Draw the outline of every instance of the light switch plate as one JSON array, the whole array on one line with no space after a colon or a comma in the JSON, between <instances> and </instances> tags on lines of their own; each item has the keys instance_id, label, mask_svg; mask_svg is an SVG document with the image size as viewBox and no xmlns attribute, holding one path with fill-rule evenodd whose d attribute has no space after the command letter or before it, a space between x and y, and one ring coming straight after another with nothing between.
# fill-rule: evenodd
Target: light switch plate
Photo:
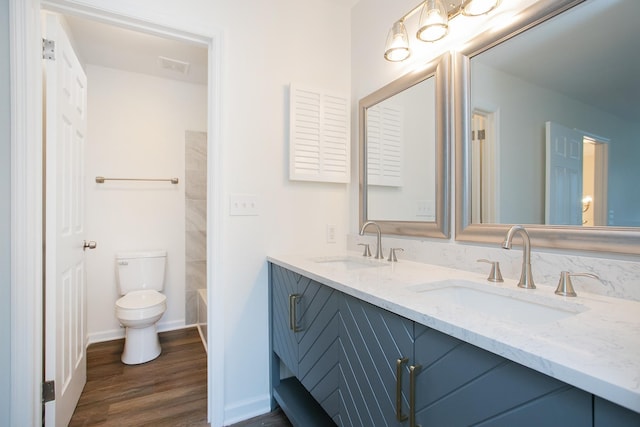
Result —
<instances>
[{"instance_id":1,"label":"light switch plate","mask_svg":"<svg viewBox=\"0 0 640 427\"><path fill-rule=\"evenodd\" d=\"M229 207L229 215L234 216L255 216L259 215L259 204L256 195L243 195L235 194L230 196Z\"/></svg>"}]
</instances>

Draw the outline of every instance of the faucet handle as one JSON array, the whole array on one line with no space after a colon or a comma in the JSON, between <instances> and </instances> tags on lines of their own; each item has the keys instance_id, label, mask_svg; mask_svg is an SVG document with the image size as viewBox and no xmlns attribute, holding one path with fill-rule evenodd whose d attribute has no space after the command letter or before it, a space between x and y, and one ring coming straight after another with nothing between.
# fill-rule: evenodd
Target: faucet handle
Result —
<instances>
[{"instance_id":1,"label":"faucet handle","mask_svg":"<svg viewBox=\"0 0 640 427\"><path fill-rule=\"evenodd\" d=\"M504 282L503 277L502 277L498 261L493 261L485 259L478 259L477 262L482 262L491 264L491 270L487 280L493 282Z\"/></svg>"},{"instance_id":2,"label":"faucet handle","mask_svg":"<svg viewBox=\"0 0 640 427\"><path fill-rule=\"evenodd\" d=\"M577 276L590 277L599 280L601 279L598 276L590 273L571 273L568 271L561 271L560 278L556 289L554 294L570 297L576 297L577 295L573 287L571 280L571 276Z\"/></svg>"},{"instance_id":3,"label":"faucet handle","mask_svg":"<svg viewBox=\"0 0 640 427\"><path fill-rule=\"evenodd\" d=\"M396 251L404 251L404 249L402 248L390 248L390 250L388 260L390 262L397 262L398 260L396 255Z\"/></svg>"},{"instance_id":4,"label":"faucet handle","mask_svg":"<svg viewBox=\"0 0 640 427\"><path fill-rule=\"evenodd\" d=\"M364 246L364 251L362 256L367 257L371 257L370 245L367 243L358 243L359 246Z\"/></svg>"}]
</instances>

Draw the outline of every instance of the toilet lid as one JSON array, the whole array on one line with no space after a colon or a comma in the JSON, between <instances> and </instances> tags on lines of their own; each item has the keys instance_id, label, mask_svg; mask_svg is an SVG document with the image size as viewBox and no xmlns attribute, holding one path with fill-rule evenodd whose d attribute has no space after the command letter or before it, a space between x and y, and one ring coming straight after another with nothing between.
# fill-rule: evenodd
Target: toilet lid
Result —
<instances>
[{"instance_id":1,"label":"toilet lid","mask_svg":"<svg viewBox=\"0 0 640 427\"><path fill-rule=\"evenodd\" d=\"M138 309L150 307L166 302L166 296L154 290L139 290L127 293L126 295L116 301L116 305L120 308L125 309Z\"/></svg>"}]
</instances>

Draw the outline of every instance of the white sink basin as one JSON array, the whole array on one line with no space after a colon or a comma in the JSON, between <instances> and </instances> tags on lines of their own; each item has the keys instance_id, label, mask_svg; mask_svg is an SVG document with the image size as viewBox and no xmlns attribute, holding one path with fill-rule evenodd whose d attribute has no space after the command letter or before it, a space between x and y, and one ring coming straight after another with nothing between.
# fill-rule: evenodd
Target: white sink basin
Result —
<instances>
[{"instance_id":1,"label":"white sink basin","mask_svg":"<svg viewBox=\"0 0 640 427\"><path fill-rule=\"evenodd\" d=\"M461 308L466 312L471 312L493 320L518 324L535 325L549 323L571 317L587 309L582 305L568 302L558 297L557 301L540 295L527 295L525 289L499 289L464 280L444 280L412 286L410 289L425 296L430 302L446 308Z\"/></svg>"},{"instance_id":2,"label":"white sink basin","mask_svg":"<svg viewBox=\"0 0 640 427\"><path fill-rule=\"evenodd\" d=\"M312 261L330 266L348 270L365 268L380 267L388 266L389 264L383 261L364 257L348 256L329 256L325 257L312 258Z\"/></svg>"}]
</instances>

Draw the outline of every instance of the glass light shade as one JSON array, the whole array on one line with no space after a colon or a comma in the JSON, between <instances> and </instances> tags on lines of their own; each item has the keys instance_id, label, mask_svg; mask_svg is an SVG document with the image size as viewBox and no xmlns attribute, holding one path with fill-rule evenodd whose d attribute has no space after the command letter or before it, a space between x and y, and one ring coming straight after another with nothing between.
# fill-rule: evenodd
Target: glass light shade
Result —
<instances>
[{"instance_id":1,"label":"glass light shade","mask_svg":"<svg viewBox=\"0 0 640 427\"><path fill-rule=\"evenodd\" d=\"M500 0L467 0L462 4L461 9L461 13L466 16L477 16L485 14L495 9L499 5Z\"/></svg>"},{"instance_id":2,"label":"glass light shade","mask_svg":"<svg viewBox=\"0 0 640 427\"><path fill-rule=\"evenodd\" d=\"M446 8L441 0L426 0L423 6L420 17L418 30L416 36L420 40L428 42L433 42L441 39L447 35L448 31L448 16Z\"/></svg>"},{"instance_id":3,"label":"glass light shade","mask_svg":"<svg viewBox=\"0 0 640 427\"><path fill-rule=\"evenodd\" d=\"M386 60L394 62L402 61L410 56L410 52L407 31L402 21L397 21L389 32L386 43L384 56Z\"/></svg>"}]
</instances>

